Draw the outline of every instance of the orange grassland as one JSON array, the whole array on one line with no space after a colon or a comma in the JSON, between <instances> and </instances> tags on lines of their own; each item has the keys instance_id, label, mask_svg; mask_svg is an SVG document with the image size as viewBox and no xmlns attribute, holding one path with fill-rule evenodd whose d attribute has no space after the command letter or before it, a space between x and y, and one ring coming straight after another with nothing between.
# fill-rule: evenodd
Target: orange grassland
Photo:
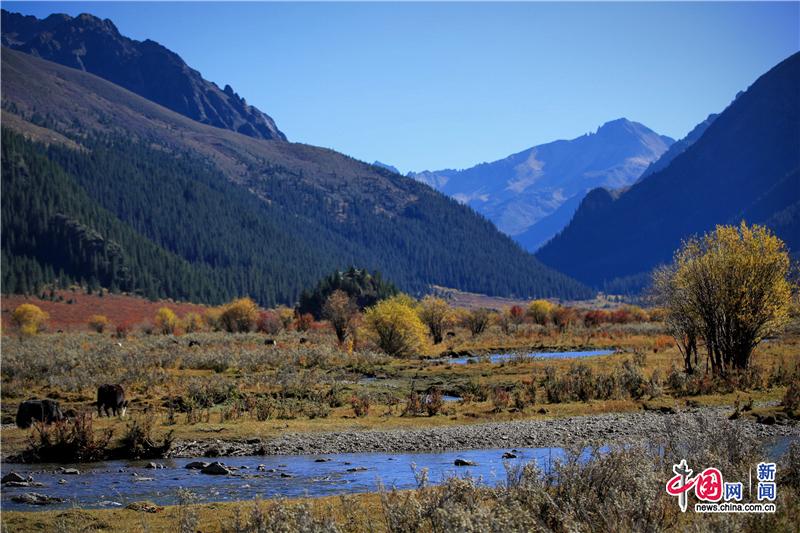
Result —
<instances>
[{"instance_id":1,"label":"orange grassland","mask_svg":"<svg viewBox=\"0 0 800 533\"><path fill-rule=\"evenodd\" d=\"M133 326L151 321L160 307L168 307L181 317L190 312L203 313L207 307L202 305L168 300L152 301L131 295L106 293L101 297L96 294L88 295L80 291L63 290L56 293L63 296L63 301L53 301L37 297L17 295L3 296L0 300L2 311L2 324L4 332L13 327L11 323L11 314L16 307L24 303L35 304L49 315L48 327L49 331L79 331L88 329L87 323L91 315L105 315L109 320L111 327L122 324ZM71 298L74 303L67 303Z\"/></svg>"}]
</instances>

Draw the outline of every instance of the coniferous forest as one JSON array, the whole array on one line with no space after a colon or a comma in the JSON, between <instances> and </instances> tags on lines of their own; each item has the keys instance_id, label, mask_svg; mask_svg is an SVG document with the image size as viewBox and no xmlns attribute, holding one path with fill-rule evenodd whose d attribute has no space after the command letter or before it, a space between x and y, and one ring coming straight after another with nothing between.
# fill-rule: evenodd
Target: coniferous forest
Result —
<instances>
[{"instance_id":1,"label":"coniferous forest","mask_svg":"<svg viewBox=\"0 0 800 533\"><path fill-rule=\"evenodd\" d=\"M139 294L151 298L169 298L214 303L249 294L263 305L297 302L302 290L313 286L323 275L355 265L383 271L404 290L422 293L431 282L467 289L482 289L486 292L578 296L588 291L565 277L537 278L525 269L505 270L501 265L518 261L523 254L509 242L510 256L495 255L491 263L463 259L469 250L437 250L427 236L432 221L446 217L453 201L442 197L424 207L393 220L369 215L368 201L352 207L365 213L365 217L352 217L335 231L326 227L322 210L307 208L315 199L307 190L286 188L285 182L275 182L284 204L268 203L228 180L210 164L194 154L115 137L88 136L80 140L82 149L36 143L4 128L3 133L3 230L3 292L8 293L33 293L50 284L65 286L73 283ZM461 235L493 231L487 220L474 216L438 224L454 234L451 242L468 241ZM453 261L437 262L433 257L451 253ZM486 287L476 286L476 280L485 280Z\"/></svg>"}]
</instances>

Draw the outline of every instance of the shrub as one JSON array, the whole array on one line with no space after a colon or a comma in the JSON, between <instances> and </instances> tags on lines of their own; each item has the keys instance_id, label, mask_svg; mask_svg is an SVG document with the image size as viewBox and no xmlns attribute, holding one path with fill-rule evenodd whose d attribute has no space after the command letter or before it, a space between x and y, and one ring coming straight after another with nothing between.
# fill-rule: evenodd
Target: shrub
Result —
<instances>
[{"instance_id":1,"label":"shrub","mask_svg":"<svg viewBox=\"0 0 800 533\"><path fill-rule=\"evenodd\" d=\"M127 425L125 434L122 437L120 447L113 452L121 458L132 459L152 459L165 457L169 451L173 442L172 431L168 432L158 443L153 436L153 430L154 420L152 415L139 419L131 420Z\"/></svg>"},{"instance_id":2,"label":"shrub","mask_svg":"<svg viewBox=\"0 0 800 533\"><path fill-rule=\"evenodd\" d=\"M800 384L796 381L789 385L785 393L781 403L787 412L794 414L800 410Z\"/></svg>"},{"instance_id":3,"label":"shrub","mask_svg":"<svg viewBox=\"0 0 800 533\"><path fill-rule=\"evenodd\" d=\"M183 328L186 333L193 333L201 331L204 327L204 323L203 319L198 313L192 312L188 312L183 318Z\"/></svg>"},{"instance_id":4,"label":"shrub","mask_svg":"<svg viewBox=\"0 0 800 533\"><path fill-rule=\"evenodd\" d=\"M256 331L271 335L275 335L280 332L283 326L282 322L276 311L262 311L259 315L256 326Z\"/></svg>"},{"instance_id":5,"label":"shrub","mask_svg":"<svg viewBox=\"0 0 800 533\"><path fill-rule=\"evenodd\" d=\"M89 319L87 323L90 328L98 333L103 333L108 326L109 322L108 318L103 315L92 315Z\"/></svg>"},{"instance_id":6,"label":"shrub","mask_svg":"<svg viewBox=\"0 0 800 533\"><path fill-rule=\"evenodd\" d=\"M483 308L472 309L468 314L465 315L465 322L463 325L470 331L473 336L477 336L483 333L489 325L491 313L489 309Z\"/></svg>"},{"instance_id":7,"label":"shrub","mask_svg":"<svg viewBox=\"0 0 800 533\"><path fill-rule=\"evenodd\" d=\"M161 334L168 335L174 334L178 324L178 319L176 314L170 309L166 307L162 307L156 313L154 321L156 327Z\"/></svg>"},{"instance_id":8,"label":"shrub","mask_svg":"<svg viewBox=\"0 0 800 533\"><path fill-rule=\"evenodd\" d=\"M595 327L601 324L606 323L610 321L610 317L608 312L601 310L590 310L585 313L583 321L585 327Z\"/></svg>"},{"instance_id":9,"label":"shrub","mask_svg":"<svg viewBox=\"0 0 800 533\"><path fill-rule=\"evenodd\" d=\"M453 320L453 314L449 305L445 300L431 296L426 296L422 301L420 305L419 314L421 320L428 328L434 344L440 343L443 339L445 329L449 327Z\"/></svg>"},{"instance_id":10,"label":"shrub","mask_svg":"<svg viewBox=\"0 0 800 533\"><path fill-rule=\"evenodd\" d=\"M344 342L349 332L351 323L358 310L355 300L342 290L334 290L326 300L322 310L323 317L328 319L333 329L340 344Z\"/></svg>"},{"instance_id":11,"label":"shrub","mask_svg":"<svg viewBox=\"0 0 800 533\"><path fill-rule=\"evenodd\" d=\"M492 392L491 400L494 407L494 410L498 412L508 407L510 403L511 399L509 392L505 388L501 387L495 387Z\"/></svg>"},{"instance_id":12,"label":"shrub","mask_svg":"<svg viewBox=\"0 0 800 533\"><path fill-rule=\"evenodd\" d=\"M123 322L116 325L115 330L115 337L119 339L123 339L127 337L130 333L132 327L129 322Z\"/></svg>"},{"instance_id":13,"label":"shrub","mask_svg":"<svg viewBox=\"0 0 800 533\"><path fill-rule=\"evenodd\" d=\"M440 413L444 404L442 391L437 388L433 388L428 394L425 399L425 410L429 416L434 416Z\"/></svg>"},{"instance_id":14,"label":"shrub","mask_svg":"<svg viewBox=\"0 0 800 533\"><path fill-rule=\"evenodd\" d=\"M205 310L203 317L204 321L210 330L215 331L221 331L222 329L221 317L222 313L222 308L217 307L215 308L209 308Z\"/></svg>"},{"instance_id":15,"label":"shrub","mask_svg":"<svg viewBox=\"0 0 800 533\"><path fill-rule=\"evenodd\" d=\"M548 300L535 300L531 302L527 310L527 314L533 323L544 326L548 324L551 318L551 314L554 307Z\"/></svg>"},{"instance_id":16,"label":"shrub","mask_svg":"<svg viewBox=\"0 0 800 533\"><path fill-rule=\"evenodd\" d=\"M258 307L254 301L249 298L239 298L223 306L219 319L221 325L224 330L230 333L244 333L253 330L257 322L259 313Z\"/></svg>"},{"instance_id":17,"label":"shrub","mask_svg":"<svg viewBox=\"0 0 800 533\"><path fill-rule=\"evenodd\" d=\"M279 306L275 311L281 322L282 326L284 330L288 330L291 326L294 320L295 314L294 310L285 306Z\"/></svg>"},{"instance_id":18,"label":"shrub","mask_svg":"<svg viewBox=\"0 0 800 533\"><path fill-rule=\"evenodd\" d=\"M552 310L551 316L553 323L560 331L564 331L570 327L577 319L577 313L574 308L569 307L559 306Z\"/></svg>"},{"instance_id":19,"label":"shrub","mask_svg":"<svg viewBox=\"0 0 800 533\"><path fill-rule=\"evenodd\" d=\"M72 418L59 421L49 425L34 424L34 430L29 438L28 447L22 454L28 462L72 463L77 462L88 462L106 459L108 454L107 447L111 439L113 431L109 429L97 435L94 430L92 417L90 413L84 413Z\"/></svg>"},{"instance_id":20,"label":"shrub","mask_svg":"<svg viewBox=\"0 0 800 533\"><path fill-rule=\"evenodd\" d=\"M359 417L363 417L368 415L371 403L369 395L365 394L355 396L351 397L350 402L354 412L355 416Z\"/></svg>"},{"instance_id":21,"label":"shrub","mask_svg":"<svg viewBox=\"0 0 800 533\"><path fill-rule=\"evenodd\" d=\"M640 399L647 391L646 383L639 367L628 359L623 363L621 379L621 387L634 399Z\"/></svg>"},{"instance_id":22,"label":"shrub","mask_svg":"<svg viewBox=\"0 0 800 533\"><path fill-rule=\"evenodd\" d=\"M308 312L303 314L298 314L294 322L294 326L296 330L300 332L304 332L308 331L311 327L314 321L314 316Z\"/></svg>"},{"instance_id":23,"label":"shrub","mask_svg":"<svg viewBox=\"0 0 800 533\"><path fill-rule=\"evenodd\" d=\"M410 307L405 299L396 296L380 302L366 311L365 318L366 324L373 336L378 347L388 355L396 357L408 357L421 349L425 342L426 334L426 328L415 311Z\"/></svg>"},{"instance_id":24,"label":"shrub","mask_svg":"<svg viewBox=\"0 0 800 533\"><path fill-rule=\"evenodd\" d=\"M37 306L32 304L20 304L13 312L11 317L13 324L19 328L21 334L28 336L34 335L44 330L49 319L49 315Z\"/></svg>"}]
</instances>

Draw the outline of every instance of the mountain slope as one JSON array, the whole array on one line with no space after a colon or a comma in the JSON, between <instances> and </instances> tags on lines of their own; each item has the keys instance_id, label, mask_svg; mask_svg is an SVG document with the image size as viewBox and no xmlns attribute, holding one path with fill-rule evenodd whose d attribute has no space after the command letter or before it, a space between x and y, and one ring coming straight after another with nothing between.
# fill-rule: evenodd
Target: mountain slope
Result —
<instances>
[{"instance_id":1,"label":"mountain slope","mask_svg":"<svg viewBox=\"0 0 800 533\"><path fill-rule=\"evenodd\" d=\"M567 226L577 210L585 195L578 194L568 199L563 203L553 212L539 220L522 233L513 237L524 249L534 252L540 248L565 227Z\"/></svg>"},{"instance_id":2,"label":"mountain slope","mask_svg":"<svg viewBox=\"0 0 800 533\"><path fill-rule=\"evenodd\" d=\"M716 224L746 222L768 224L788 243L792 252L798 253L800 182L800 52L786 59L758 79L710 124L704 134L670 162L667 167L652 174L615 198L604 190L593 190L583 202L568 227L536 254L542 261L596 287L610 279L647 272L660 263L669 261L683 238L708 231Z\"/></svg>"},{"instance_id":3,"label":"mountain slope","mask_svg":"<svg viewBox=\"0 0 800 533\"><path fill-rule=\"evenodd\" d=\"M577 203L588 190L598 186L621 187L631 184L647 166L665 152L674 140L657 134L643 125L622 118L605 124L595 132L568 141L563 140L537 146L491 163L484 163L465 170L428 171L410 175L467 204L494 222L500 230L512 236L521 235L538 221L553 213L568 200ZM541 237L545 240L554 233Z\"/></svg>"},{"instance_id":4,"label":"mountain slope","mask_svg":"<svg viewBox=\"0 0 800 533\"><path fill-rule=\"evenodd\" d=\"M175 254L194 268L221 276L224 293L250 293L265 304L295 301L300 291L334 268L343 269L353 265L382 272L404 290L421 291L433 284L496 295L583 297L592 294L582 285L544 266L473 211L413 180L328 150L306 145L257 139L198 123L93 75L3 48L2 79L3 125L36 141L54 143L48 150L40 143L36 150L68 173L97 204L168 253ZM158 287L170 297L185 297L175 287Z\"/></svg>"},{"instance_id":5,"label":"mountain slope","mask_svg":"<svg viewBox=\"0 0 800 533\"><path fill-rule=\"evenodd\" d=\"M202 78L199 72L192 69L175 53L152 40L136 41L122 36L111 21L84 14L74 18L63 14L53 14L43 20L2 10L2 35L3 45L67 66L92 73L183 115L206 124L235 131L255 138L285 140L284 134L278 130L272 118L248 104L227 85L221 90L217 85Z\"/></svg>"},{"instance_id":6,"label":"mountain slope","mask_svg":"<svg viewBox=\"0 0 800 533\"><path fill-rule=\"evenodd\" d=\"M697 125L683 138L671 145L667 151L657 160L649 165L647 168L637 180L637 182L667 167L676 157L682 153L699 139L718 116L718 114L710 114L705 120Z\"/></svg>"}]
</instances>

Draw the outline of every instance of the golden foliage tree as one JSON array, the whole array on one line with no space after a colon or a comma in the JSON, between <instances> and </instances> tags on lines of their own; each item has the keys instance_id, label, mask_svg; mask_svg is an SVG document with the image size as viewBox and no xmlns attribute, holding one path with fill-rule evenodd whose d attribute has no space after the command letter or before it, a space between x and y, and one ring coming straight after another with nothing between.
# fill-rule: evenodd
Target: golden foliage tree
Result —
<instances>
[{"instance_id":1,"label":"golden foliage tree","mask_svg":"<svg viewBox=\"0 0 800 533\"><path fill-rule=\"evenodd\" d=\"M161 307L157 312L154 319L155 324L160 333L166 335L174 334L179 322L177 315L168 307Z\"/></svg>"},{"instance_id":2,"label":"golden foliage tree","mask_svg":"<svg viewBox=\"0 0 800 533\"><path fill-rule=\"evenodd\" d=\"M220 323L225 330L232 333L240 333L252 331L258 319L259 311L257 304L251 298L239 298L225 305L220 316Z\"/></svg>"},{"instance_id":3,"label":"golden foliage tree","mask_svg":"<svg viewBox=\"0 0 800 533\"><path fill-rule=\"evenodd\" d=\"M666 321L683 352L687 370L691 369L691 353L696 358L697 339L703 339L712 371L722 375L731 369L748 368L753 350L762 339L779 331L788 321L791 298L791 286L788 280L790 261L784 243L765 226L748 226L743 222L738 226L721 226L700 238L688 239L676 253L673 264L656 272L654 286L667 311Z\"/></svg>"},{"instance_id":4,"label":"golden foliage tree","mask_svg":"<svg viewBox=\"0 0 800 533\"><path fill-rule=\"evenodd\" d=\"M204 326L204 321L198 313L194 312L190 312L183 316L183 328L186 333L192 333L197 332L202 330Z\"/></svg>"},{"instance_id":5,"label":"golden foliage tree","mask_svg":"<svg viewBox=\"0 0 800 533\"><path fill-rule=\"evenodd\" d=\"M45 329L50 316L37 306L32 304L21 304L12 312L12 321L19 329L22 334L28 336L37 334Z\"/></svg>"},{"instance_id":6,"label":"golden foliage tree","mask_svg":"<svg viewBox=\"0 0 800 533\"><path fill-rule=\"evenodd\" d=\"M334 290L326 300L322 310L324 316L330 323L333 328L338 340L340 344L343 344L349 333L352 321L358 310L356 303L348 294L341 290Z\"/></svg>"},{"instance_id":7,"label":"golden foliage tree","mask_svg":"<svg viewBox=\"0 0 800 533\"><path fill-rule=\"evenodd\" d=\"M445 300L429 295L424 298L419 307L419 315L421 320L428 328L434 344L442 342L444 335L446 329L452 325L454 317L451 307Z\"/></svg>"},{"instance_id":8,"label":"golden foliage tree","mask_svg":"<svg viewBox=\"0 0 800 533\"><path fill-rule=\"evenodd\" d=\"M550 321L552 312L555 306L550 302L546 300L541 299L539 300L535 300L530 303L527 312L527 314L535 324L546 325Z\"/></svg>"},{"instance_id":9,"label":"golden foliage tree","mask_svg":"<svg viewBox=\"0 0 800 533\"><path fill-rule=\"evenodd\" d=\"M426 328L413 307L409 305L410 298L404 295L399 295L380 302L366 311L365 320L369 331L373 334L375 341L379 348L389 355L397 357L405 357L413 355L423 347L426 339Z\"/></svg>"}]
</instances>

